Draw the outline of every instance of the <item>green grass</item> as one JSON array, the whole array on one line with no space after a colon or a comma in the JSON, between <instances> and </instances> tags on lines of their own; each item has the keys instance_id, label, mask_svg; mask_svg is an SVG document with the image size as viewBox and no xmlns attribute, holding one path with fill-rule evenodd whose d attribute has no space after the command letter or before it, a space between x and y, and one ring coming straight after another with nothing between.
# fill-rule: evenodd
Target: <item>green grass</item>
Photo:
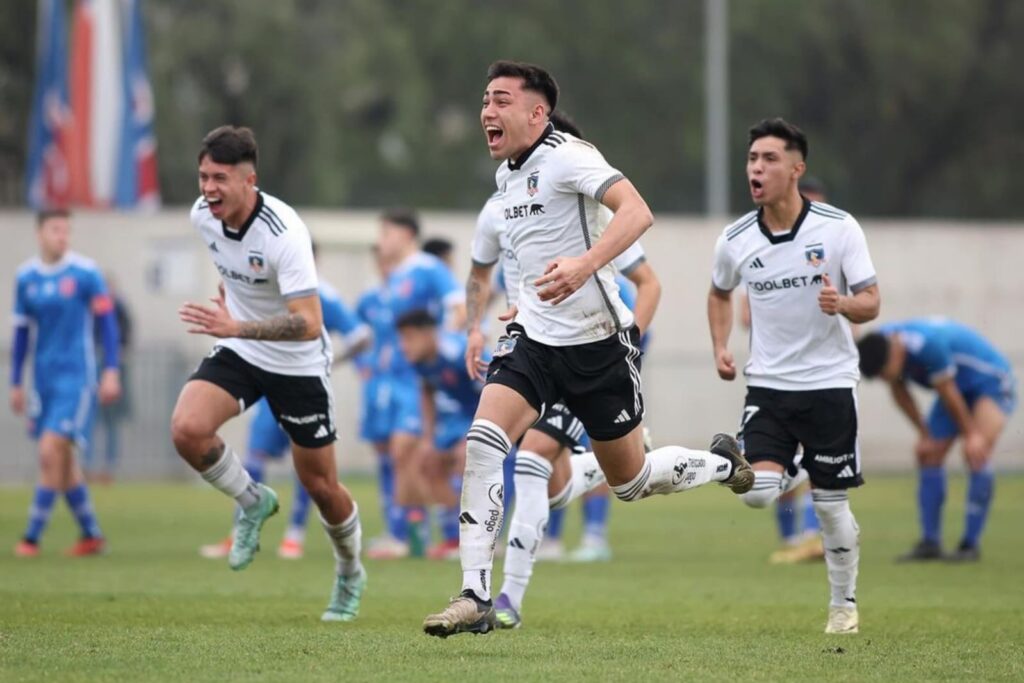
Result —
<instances>
[{"instance_id":1,"label":"green grass","mask_svg":"<svg viewBox=\"0 0 1024 683\"><path fill-rule=\"evenodd\" d=\"M770 567L765 558L775 545L772 514L744 509L729 492L718 487L632 505L615 504L611 523L616 560L598 566L538 564L521 631L437 640L420 633L422 616L441 607L460 585L456 563L369 563L370 582L360 619L352 625L322 624L317 620L329 593L332 567L326 542L314 527L306 560L286 563L272 553L283 528L283 514L267 524L264 551L247 571L235 575L225 565L198 558L195 547L223 535L229 507L221 495L199 486L129 485L95 490L96 505L113 547L110 556L80 560L65 559L59 552L75 535L66 511L56 513L40 559L29 561L0 556L0 681L161 680L213 681L578 680L1020 680L1024 675L1024 531L1024 477L1001 478L980 565L896 566L891 557L906 549L917 533L911 478L875 478L852 498L863 534L859 596L863 629L859 636L829 637L822 634L828 595L823 565ZM13 541L21 531L30 494L25 488L0 492L0 537ZM953 479L946 519L951 543L961 528L963 480ZM379 530L370 481L352 487L363 506L367 537Z\"/></svg>"}]
</instances>

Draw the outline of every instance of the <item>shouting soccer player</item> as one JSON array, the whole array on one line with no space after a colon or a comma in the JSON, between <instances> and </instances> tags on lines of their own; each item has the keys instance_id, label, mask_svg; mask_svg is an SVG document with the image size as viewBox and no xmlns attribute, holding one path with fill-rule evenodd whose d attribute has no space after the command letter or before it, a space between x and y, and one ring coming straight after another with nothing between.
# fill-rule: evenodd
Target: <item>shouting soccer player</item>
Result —
<instances>
[{"instance_id":1,"label":"shouting soccer player","mask_svg":"<svg viewBox=\"0 0 1024 683\"><path fill-rule=\"evenodd\" d=\"M350 621L356 618L367 575L360 561L361 531L357 505L337 478L333 444L336 439L333 394L329 379L332 356L330 339L324 327L310 234L294 209L257 188L257 143L250 129L224 126L211 131L203 140L198 157L200 197L192 208L191 219L222 277L222 291L211 306L186 302L178 313L190 333L210 335L219 340L181 391L172 419L172 436L177 452L213 486L234 499L241 508L228 561L234 571L248 567L259 547L259 533L266 519L279 510L275 491L253 481L234 452L217 434L220 426L264 397L291 441L295 472L317 507L336 556L336 578L323 621Z\"/></svg>"},{"instance_id":2,"label":"shouting soccer player","mask_svg":"<svg viewBox=\"0 0 1024 683\"><path fill-rule=\"evenodd\" d=\"M39 543L58 495L62 492L81 529L81 538L67 553L72 556L96 555L105 551L105 542L91 504L88 488L74 453L75 446L84 447L91 434L96 399L107 405L120 397L119 334L113 303L96 263L70 252L70 216L65 210L41 212L36 220L39 255L17 270L14 315L15 330L11 356L11 409L19 416L27 411L22 371L31 346L34 358L30 432L38 442L41 478L35 492L27 528L14 553L21 557L33 557L39 554ZM92 321L95 316L100 325L103 347L103 368L97 388Z\"/></svg>"},{"instance_id":3,"label":"shouting soccer player","mask_svg":"<svg viewBox=\"0 0 1024 683\"><path fill-rule=\"evenodd\" d=\"M904 561L925 561L945 558L954 561L975 561L980 559L980 539L993 498L994 482L991 460L994 447L1016 405L1016 381L1009 361L981 334L962 324L941 317L888 323L858 342L861 370L866 378L880 377L890 384L893 399L920 435L915 449L919 470L918 504L922 529L921 540L899 560ZM963 452L969 471L965 527L957 551L943 556L941 545L941 516L946 494L944 461L957 437L963 439ZM937 397L927 417L923 417L907 386L908 381L936 391Z\"/></svg>"},{"instance_id":4,"label":"shouting soccer player","mask_svg":"<svg viewBox=\"0 0 1024 683\"><path fill-rule=\"evenodd\" d=\"M611 260L636 241L654 220L638 190L591 145L568 134L555 132L548 118L557 105L558 89L554 79L539 66L500 60L489 68L480 117L491 158L502 161L496 175L506 228L521 269L517 316L497 345L474 421L468 433L460 523L460 552L463 574L462 593L441 612L427 616L423 625L427 634L444 637L462 632L485 633L496 627L490 592L493 551L503 518L502 463L513 445L549 406L561 398L590 434L596 456L614 493L624 502L693 488L714 481L726 483L736 494L748 491L754 477L732 436L716 435L708 452L671 446L644 453L642 423L644 410L639 371L639 334L632 314L618 297ZM467 284L469 339L465 361L472 375L480 371L483 340L480 325L485 302L478 280L471 276ZM602 236L594 234L600 204L608 206L615 214Z\"/></svg>"},{"instance_id":5,"label":"shouting soccer player","mask_svg":"<svg viewBox=\"0 0 1024 683\"><path fill-rule=\"evenodd\" d=\"M751 309L751 357L743 372L749 385L740 428L745 451L757 475L752 490L741 497L748 506L764 508L809 476L815 510L822 526L831 599L826 633L856 633L859 625L855 594L859 554L858 527L849 506L847 489L863 484L857 437L856 385L859 379L858 358L849 323L864 323L877 317L881 298L862 229L852 216L833 207L803 198L797 184L805 171L808 148L804 132L781 119L764 120L750 130L746 170L752 199L758 208L726 228L717 243L707 309L718 376L727 381L736 379L736 368L728 344L733 318L731 294L740 284L746 284ZM794 458L800 445L804 449L800 470L794 471Z\"/></svg>"}]
</instances>

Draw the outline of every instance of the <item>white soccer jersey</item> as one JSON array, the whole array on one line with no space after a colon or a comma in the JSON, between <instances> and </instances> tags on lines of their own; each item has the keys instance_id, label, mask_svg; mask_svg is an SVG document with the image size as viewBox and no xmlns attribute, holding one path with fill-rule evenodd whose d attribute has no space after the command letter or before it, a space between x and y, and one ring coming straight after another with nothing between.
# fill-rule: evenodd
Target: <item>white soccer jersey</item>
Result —
<instances>
[{"instance_id":1,"label":"white soccer jersey","mask_svg":"<svg viewBox=\"0 0 1024 683\"><path fill-rule=\"evenodd\" d=\"M556 306L540 300L534 281L543 276L547 264L558 256L580 256L588 250L600 235L598 215L601 199L609 187L624 176L608 164L595 147L566 133L555 132L550 125L540 139L515 162L503 162L495 175L499 192L488 202L499 215L493 219L494 229L482 236L478 221L478 238L474 240L473 261L486 266L495 263L506 249L514 256L519 269L514 279L509 278L506 270L506 289L519 291L514 301L518 307L517 320L531 339L553 346L565 346L602 340L633 325L633 315L618 296L614 266L608 264L569 298Z\"/></svg>"},{"instance_id":2,"label":"white soccer jersey","mask_svg":"<svg viewBox=\"0 0 1024 683\"><path fill-rule=\"evenodd\" d=\"M773 235L763 224L757 211L750 213L726 228L716 244L712 280L714 287L723 291L731 291L742 283L746 285L751 311L750 358L744 369L748 385L788 391L854 387L859 380L858 355L848 321L842 315L830 316L821 311L817 300L826 272L841 294L858 292L876 283L876 274L861 227L852 216L827 204L807 201L793 229L787 233Z\"/></svg>"},{"instance_id":3,"label":"white soccer jersey","mask_svg":"<svg viewBox=\"0 0 1024 683\"><path fill-rule=\"evenodd\" d=\"M308 229L293 209L282 201L258 190L256 209L239 231L231 230L211 214L204 198L197 200L191 211L192 223L204 241L224 284L227 307L233 318L242 321L260 321L288 314L287 301L317 294L318 281ZM320 339L305 341L263 341L235 338L219 339L215 346L231 349L248 362L270 372L289 375L324 375L329 372L332 356L329 334L321 327Z\"/></svg>"}]
</instances>

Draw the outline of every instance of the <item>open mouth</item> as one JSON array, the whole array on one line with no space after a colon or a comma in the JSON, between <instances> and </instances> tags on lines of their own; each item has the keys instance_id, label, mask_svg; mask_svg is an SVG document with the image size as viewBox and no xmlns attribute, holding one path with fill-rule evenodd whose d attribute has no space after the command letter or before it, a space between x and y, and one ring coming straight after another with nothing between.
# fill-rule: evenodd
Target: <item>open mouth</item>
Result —
<instances>
[{"instance_id":1,"label":"open mouth","mask_svg":"<svg viewBox=\"0 0 1024 683\"><path fill-rule=\"evenodd\" d=\"M206 201L211 211L215 213L220 209L223 199L219 198L206 197Z\"/></svg>"},{"instance_id":2,"label":"open mouth","mask_svg":"<svg viewBox=\"0 0 1024 683\"><path fill-rule=\"evenodd\" d=\"M754 197L760 197L763 193L763 184L760 180L756 179L750 179L750 186L751 192Z\"/></svg>"},{"instance_id":3,"label":"open mouth","mask_svg":"<svg viewBox=\"0 0 1024 683\"><path fill-rule=\"evenodd\" d=\"M488 145L493 147L494 146L499 145L504 136L504 132L500 127L493 125L485 126L485 132L487 136Z\"/></svg>"}]
</instances>

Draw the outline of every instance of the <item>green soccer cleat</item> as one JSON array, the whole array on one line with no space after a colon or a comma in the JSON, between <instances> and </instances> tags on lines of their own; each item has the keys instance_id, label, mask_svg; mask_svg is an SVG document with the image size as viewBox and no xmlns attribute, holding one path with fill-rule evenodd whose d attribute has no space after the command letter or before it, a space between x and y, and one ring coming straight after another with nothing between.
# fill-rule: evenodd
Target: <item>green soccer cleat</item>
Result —
<instances>
[{"instance_id":1,"label":"green soccer cleat","mask_svg":"<svg viewBox=\"0 0 1024 683\"><path fill-rule=\"evenodd\" d=\"M361 598L367 583L367 575L365 569L361 567L359 573L351 577L337 576L332 592L329 604L321 617L321 621L328 622L349 622L355 620L358 615Z\"/></svg>"},{"instance_id":2,"label":"green soccer cleat","mask_svg":"<svg viewBox=\"0 0 1024 683\"><path fill-rule=\"evenodd\" d=\"M255 553L259 550L259 536L261 528L267 519L277 513L279 508L277 495L273 490L262 484L257 484L260 492L260 499L256 504L242 511L237 520L234 538L228 557L228 563L232 570L239 571L246 568L253 561Z\"/></svg>"},{"instance_id":3,"label":"green soccer cleat","mask_svg":"<svg viewBox=\"0 0 1024 683\"><path fill-rule=\"evenodd\" d=\"M494 603L494 607L497 629L517 629L521 627L522 621L521 615L512 605L509 598L502 592Z\"/></svg>"}]
</instances>

